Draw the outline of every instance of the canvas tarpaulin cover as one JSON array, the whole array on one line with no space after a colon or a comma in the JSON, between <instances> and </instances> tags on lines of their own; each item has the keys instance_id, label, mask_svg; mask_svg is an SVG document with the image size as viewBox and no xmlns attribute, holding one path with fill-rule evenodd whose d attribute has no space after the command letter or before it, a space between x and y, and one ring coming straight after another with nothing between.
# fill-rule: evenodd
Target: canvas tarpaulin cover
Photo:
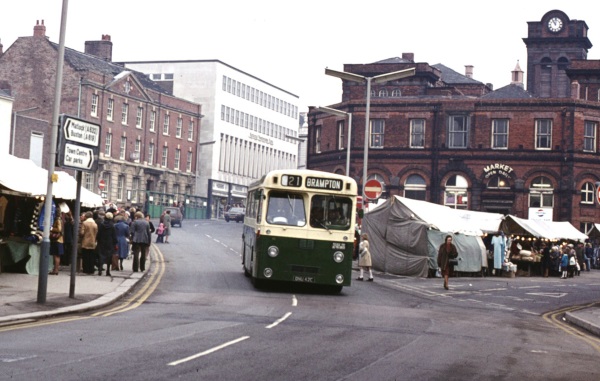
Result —
<instances>
[{"instance_id":1,"label":"canvas tarpaulin cover","mask_svg":"<svg viewBox=\"0 0 600 381\"><path fill-rule=\"evenodd\" d=\"M485 248L480 238L476 233L481 231L475 226L467 224L454 210L441 205L394 196L384 203L365 215L363 222L363 232L368 233L373 264L374 269L393 274L424 277L428 275L429 269L437 269L437 251L447 234L454 236L454 242L459 252L459 262L458 271L471 272L481 271L482 266L487 267Z\"/></svg>"}]
</instances>

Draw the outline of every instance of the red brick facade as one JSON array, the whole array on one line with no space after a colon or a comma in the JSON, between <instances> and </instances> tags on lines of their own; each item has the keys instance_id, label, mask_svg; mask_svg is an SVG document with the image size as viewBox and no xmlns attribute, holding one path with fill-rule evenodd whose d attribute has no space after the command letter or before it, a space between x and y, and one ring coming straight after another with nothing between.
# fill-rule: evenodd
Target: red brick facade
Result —
<instances>
[{"instance_id":1,"label":"red brick facade","mask_svg":"<svg viewBox=\"0 0 600 381\"><path fill-rule=\"evenodd\" d=\"M109 61L112 55L112 43L109 35L103 35L101 41L86 41L86 54L66 48L60 111L64 113L101 125L99 168L87 185L92 184L91 190L98 192L96 185L101 177L107 180L106 198L119 204L131 204L141 206L147 200L145 191L155 191L164 193L164 200L183 201L184 194L194 195L197 150L201 113L200 105L170 95L141 73L128 70ZM15 156L28 158L32 130L44 134L43 166L47 168L50 160L50 126L52 117L58 45L51 42L45 37L45 27L38 23L35 28L34 37L21 37L0 56L0 88L7 90L14 98L14 111L34 108L18 117L15 138ZM113 142L108 150L107 139L109 133ZM163 150L166 146L166 162L163 166ZM165 126L165 118L169 118L168 133ZM151 146L154 150L153 159L149 158ZM112 102L112 119L108 114ZM178 154L179 166L175 165Z\"/></svg>"},{"instance_id":2,"label":"red brick facade","mask_svg":"<svg viewBox=\"0 0 600 381\"><path fill-rule=\"evenodd\" d=\"M554 59L551 70L552 93L561 93L562 97L551 96L542 86L533 87L543 94L523 90L523 83L515 83L494 91L490 86L457 73L441 65L414 62L412 54L399 58L366 65L344 65L344 71L369 77L415 67L416 74L408 78L372 86L370 110L371 127L370 136L371 145L368 161L368 178L377 177L385 183L386 194L420 198L431 202L476 210L505 213L527 218L536 213L550 213L554 221L569 221L576 227L584 230L600 220L600 209L595 198L595 183L600 180L600 145L598 135L600 123L600 106L597 81L600 71L597 61L579 61L589 43L583 32L576 38L565 33L565 40L558 39L556 35L548 36L564 54L550 54ZM308 168L344 174L346 165L346 141L339 150L338 123L344 124L343 140L347 139L347 119L309 108ZM365 139L365 84L343 80L342 102L329 107L352 113L352 136L350 174L362 185L363 151ZM539 23L530 23L530 31L547 24L549 18L557 15L554 11L547 13ZM558 11L568 29L570 24L579 31L583 22L569 22L564 13ZM466 179L466 185L447 183L456 175ZM564 47L570 44L580 45L571 55L564 53ZM418 126L424 126L423 145L417 144L420 139ZM545 56L534 57L530 51L529 58L545 63ZM531 70L546 69L531 63L527 65ZM574 65L562 67L565 58ZM412 182L408 179L423 179L422 184ZM543 45L550 49L552 44L546 40ZM571 95L571 86L578 89ZM528 45L533 44L531 35Z\"/></svg>"}]
</instances>

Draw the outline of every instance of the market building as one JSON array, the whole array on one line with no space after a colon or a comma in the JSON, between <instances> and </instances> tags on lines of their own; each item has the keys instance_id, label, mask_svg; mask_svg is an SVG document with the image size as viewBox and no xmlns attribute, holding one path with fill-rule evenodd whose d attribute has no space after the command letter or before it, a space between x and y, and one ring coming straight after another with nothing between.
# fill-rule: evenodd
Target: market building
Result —
<instances>
[{"instance_id":1,"label":"market building","mask_svg":"<svg viewBox=\"0 0 600 381\"><path fill-rule=\"evenodd\" d=\"M144 209L157 217L164 205L184 204L189 216L196 213L200 219L205 215L202 210L205 201L196 195L197 146L201 121L201 105L172 95L142 73L131 70L112 62L112 42L109 35L103 35L99 41L86 41L84 53L66 47L64 57L63 80L60 112L101 126L100 150L97 173L84 173L83 184L87 189L101 194L103 198L120 206L133 206ZM47 38L43 20L35 24L33 36L19 38L5 51L0 51L0 90L14 98L10 153L18 157L31 159L41 167L48 168L50 157L50 138L58 46Z\"/></svg>"},{"instance_id":2,"label":"market building","mask_svg":"<svg viewBox=\"0 0 600 381\"><path fill-rule=\"evenodd\" d=\"M297 168L299 140L298 131L299 127L298 96L232 66L218 60L188 60L183 61L161 61L123 62L125 67L145 73L157 84L175 96L202 104L203 117L198 146L199 161L196 185L197 194L208 199L208 218L223 218L223 213L228 205L246 205L247 185L272 169Z\"/></svg>"},{"instance_id":3,"label":"market building","mask_svg":"<svg viewBox=\"0 0 600 381\"><path fill-rule=\"evenodd\" d=\"M537 20L528 23L528 35L523 40L527 48L527 89L524 83L524 73L517 61L509 85L494 90L492 86L474 79L474 68L467 64L463 75L441 64L432 65L416 61L413 53L369 64L345 64L343 71L367 78L410 68L416 69L414 76L372 85L370 97L370 120L368 132L368 177L363 180L364 127L366 110L366 83L342 79L342 101L329 107L352 114L351 145L347 147L348 119L311 107L308 116L308 168L338 173L345 173L345 153L351 148L350 175L356 179L360 189L366 180L377 179L384 185L383 198L395 195L441 204L454 208L514 215L523 218L569 222L586 234L600 220L596 184L600 179L600 161L598 139L598 125L600 121L600 61L586 59L592 45L587 36L588 27L585 21L573 19L560 10L551 10Z\"/></svg>"}]
</instances>

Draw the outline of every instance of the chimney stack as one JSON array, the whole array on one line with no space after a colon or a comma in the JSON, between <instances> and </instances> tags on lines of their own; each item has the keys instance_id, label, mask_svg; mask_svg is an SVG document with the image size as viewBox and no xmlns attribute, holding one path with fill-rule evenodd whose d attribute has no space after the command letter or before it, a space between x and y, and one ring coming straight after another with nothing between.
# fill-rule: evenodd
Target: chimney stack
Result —
<instances>
[{"instance_id":1,"label":"chimney stack","mask_svg":"<svg viewBox=\"0 0 600 381\"><path fill-rule=\"evenodd\" d=\"M518 59L516 66L512 72L512 78L511 83L512 85L516 85L524 89L524 84L523 79L524 73L520 67Z\"/></svg>"},{"instance_id":2,"label":"chimney stack","mask_svg":"<svg viewBox=\"0 0 600 381\"><path fill-rule=\"evenodd\" d=\"M99 58L108 62L112 62L112 44L110 35L102 35L102 39L99 41L85 41L85 53L95 56Z\"/></svg>"},{"instance_id":3,"label":"chimney stack","mask_svg":"<svg viewBox=\"0 0 600 381\"><path fill-rule=\"evenodd\" d=\"M402 53L402 59L405 60L409 61L414 63L414 53Z\"/></svg>"},{"instance_id":4,"label":"chimney stack","mask_svg":"<svg viewBox=\"0 0 600 381\"><path fill-rule=\"evenodd\" d=\"M45 37L46 35L46 28L44 24L44 20L41 20L41 25L39 21L40 20L36 20L36 24L34 27L34 32L33 36L36 37Z\"/></svg>"},{"instance_id":5,"label":"chimney stack","mask_svg":"<svg viewBox=\"0 0 600 381\"><path fill-rule=\"evenodd\" d=\"M465 76L469 78L473 78L473 70L474 66L472 65L465 65Z\"/></svg>"}]
</instances>

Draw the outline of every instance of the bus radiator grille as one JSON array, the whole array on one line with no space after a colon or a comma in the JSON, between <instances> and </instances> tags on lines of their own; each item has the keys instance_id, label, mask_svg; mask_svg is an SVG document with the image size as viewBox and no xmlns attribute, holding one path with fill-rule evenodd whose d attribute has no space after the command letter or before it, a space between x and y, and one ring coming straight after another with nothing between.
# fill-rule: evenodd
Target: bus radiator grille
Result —
<instances>
[{"instance_id":1,"label":"bus radiator grille","mask_svg":"<svg viewBox=\"0 0 600 381\"><path fill-rule=\"evenodd\" d=\"M317 274L319 273L319 269L317 267L313 267L296 265L292 265L291 267L291 271L295 273L302 273Z\"/></svg>"}]
</instances>

